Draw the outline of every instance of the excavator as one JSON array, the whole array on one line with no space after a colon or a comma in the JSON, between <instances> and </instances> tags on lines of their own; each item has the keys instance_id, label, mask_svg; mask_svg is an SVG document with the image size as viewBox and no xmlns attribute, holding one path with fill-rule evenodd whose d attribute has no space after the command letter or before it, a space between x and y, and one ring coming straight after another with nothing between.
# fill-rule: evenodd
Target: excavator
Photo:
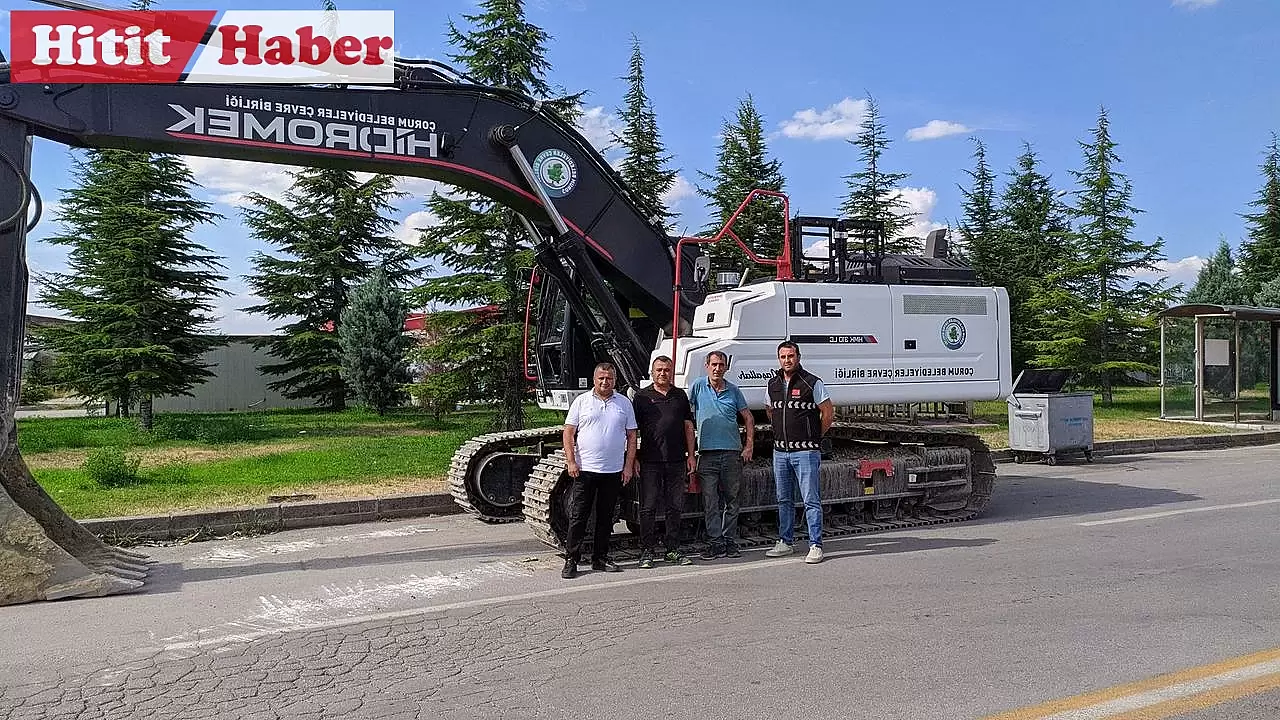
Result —
<instances>
[{"instance_id":1,"label":"excavator","mask_svg":"<svg viewBox=\"0 0 1280 720\"><path fill-rule=\"evenodd\" d=\"M612 362L623 393L643 387L651 359L662 353L675 358L676 382L684 387L703 372L706 353L718 349L730 357L729 379L741 386L753 409L762 410L777 343L787 337L800 343L806 368L824 378L837 406L1000 399L1011 392L1007 293L978 286L971 269L948 257L938 241L923 257L885 254L882 224L863 220L792 215L785 195L757 189L742 201L779 205L786 227L779 257L758 257L735 231L736 215L713 237L672 237L584 137L537 98L476 82L440 62L397 59L394 86L12 83L0 58L0 308L0 571L0 604L132 592L145 584L147 558L103 543L64 513L33 479L19 452L15 422L27 285L25 237L38 221L42 202L30 175L33 136L79 148L115 148L431 178L482 194L516 212L536 252L526 315L526 370L542 407L565 409L577 394L588 391L595 363ZM976 435L951 429L841 420L832 430L821 477L829 533L843 534L964 520L977 516L992 494L995 473L990 451ZM487 522L524 520L537 538L562 550L567 532L568 484L557 426L478 436L459 448L448 474L452 491L460 506ZM777 511L769 460L770 428L757 426L757 459L745 468L742 497L744 542L769 543L770 514ZM702 245L733 241L771 275L712 273ZM615 512L631 526L639 516L634 484ZM687 517L696 543L697 495L691 494Z\"/></svg>"}]
</instances>

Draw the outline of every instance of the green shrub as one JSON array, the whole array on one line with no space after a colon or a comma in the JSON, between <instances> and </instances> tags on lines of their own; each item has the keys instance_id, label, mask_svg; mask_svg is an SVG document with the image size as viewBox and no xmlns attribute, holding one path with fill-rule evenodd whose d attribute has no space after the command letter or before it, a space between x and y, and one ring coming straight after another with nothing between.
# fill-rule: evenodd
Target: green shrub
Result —
<instances>
[{"instance_id":1,"label":"green shrub","mask_svg":"<svg viewBox=\"0 0 1280 720\"><path fill-rule=\"evenodd\" d=\"M140 458L127 454L118 446L93 449L86 458L83 469L98 486L111 488L135 485L141 481L139 474Z\"/></svg>"},{"instance_id":2,"label":"green shrub","mask_svg":"<svg viewBox=\"0 0 1280 720\"><path fill-rule=\"evenodd\" d=\"M52 387L37 384L29 382L23 382L20 393L19 405L34 405L54 398L54 391Z\"/></svg>"}]
</instances>

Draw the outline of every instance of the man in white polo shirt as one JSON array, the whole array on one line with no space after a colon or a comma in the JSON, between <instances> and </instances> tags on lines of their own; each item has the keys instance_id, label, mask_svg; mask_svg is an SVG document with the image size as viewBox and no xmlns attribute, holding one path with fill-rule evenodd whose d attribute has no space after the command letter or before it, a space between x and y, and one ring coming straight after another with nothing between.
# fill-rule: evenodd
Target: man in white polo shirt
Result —
<instances>
[{"instance_id":1,"label":"man in white polo shirt","mask_svg":"<svg viewBox=\"0 0 1280 720\"><path fill-rule=\"evenodd\" d=\"M568 579L576 577L587 522L594 506L596 516L592 555L592 569L607 572L619 572L620 568L607 557L614 518L613 511L622 487L630 482L637 446L637 423L633 407L628 398L614 391L616 373L611 363L602 363L594 369L592 392L579 395L569 407L563 434L567 473L572 477L570 525L566 542L566 561L561 577Z\"/></svg>"}]
</instances>

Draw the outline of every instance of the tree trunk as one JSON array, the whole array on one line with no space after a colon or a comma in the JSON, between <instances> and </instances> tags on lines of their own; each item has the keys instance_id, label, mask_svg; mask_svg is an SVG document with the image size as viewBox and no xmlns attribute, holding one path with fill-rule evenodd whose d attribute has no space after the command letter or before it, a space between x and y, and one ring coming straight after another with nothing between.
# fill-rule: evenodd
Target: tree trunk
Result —
<instances>
[{"instance_id":1,"label":"tree trunk","mask_svg":"<svg viewBox=\"0 0 1280 720\"><path fill-rule=\"evenodd\" d=\"M28 275L25 260L26 215L11 226L0 228L0 605L73 597L86 597L129 592L141 587L146 568L139 555L108 547L71 518L36 483L20 454L15 414L20 390L20 364L25 332L25 315ZM31 142L23 126L0 117L0 153L19 160L23 170L29 173ZM0 184L0 217L7 217L21 209L21 181L6 178Z\"/></svg>"},{"instance_id":2,"label":"tree trunk","mask_svg":"<svg viewBox=\"0 0 1280 720\"><path fill-rule=\"evenodd\" d=\"M140 425L143 430L150 431L153 427L153 399L149 394L140 399L139 410Z\"/></svg>"}]
</instances>

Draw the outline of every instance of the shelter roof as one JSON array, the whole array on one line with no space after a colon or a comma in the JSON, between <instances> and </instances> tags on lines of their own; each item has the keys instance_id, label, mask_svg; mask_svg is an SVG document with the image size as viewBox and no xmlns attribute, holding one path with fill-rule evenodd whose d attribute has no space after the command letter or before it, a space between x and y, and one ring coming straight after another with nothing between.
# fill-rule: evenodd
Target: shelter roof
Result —
<instances>
[{"instance_id":1,"label":"shelter roof","mask_svg":"<svg viewBox=\"0 0 1280 720\"><path fill-rule=\"evenodd\" d=\"M1169 307L1158 313L1158 317L1185 318L1193 318L1199 316L1223 317L1243 321L1267 321L1280 322L1280 308L1275 308L1206 304L1183 304Z\"/></svg>"}]
</instances>

